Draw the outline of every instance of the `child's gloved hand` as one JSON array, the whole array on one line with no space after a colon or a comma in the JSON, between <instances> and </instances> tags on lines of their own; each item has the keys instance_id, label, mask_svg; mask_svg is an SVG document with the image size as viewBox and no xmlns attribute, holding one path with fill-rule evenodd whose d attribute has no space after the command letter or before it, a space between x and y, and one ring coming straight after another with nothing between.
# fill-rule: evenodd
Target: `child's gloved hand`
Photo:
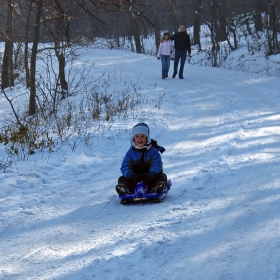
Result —
<instances>
[{"instance_id":1,"label":"child's gloved hand","mask_svg":"<svg viewBox=\"0 0 280 280\"><path fill-rule=\"evenodd\" d=\"M128 179L134 181L138 181L138 182L142 180L142 175L141 174L137 174L137 173L132 172L128 175Z\"/></svg>"},{"instance_id":2,"label":"child's gloved hand","mask_svg":"<svg viewBox=\"0 0 280 280\"><path fill-rule=\"evenodd\" d=\"M156 177L156 174L151 172L147 173L144 179L144 180L146 183L150 183L154 181Z\"/></svg>"}]
</instances>

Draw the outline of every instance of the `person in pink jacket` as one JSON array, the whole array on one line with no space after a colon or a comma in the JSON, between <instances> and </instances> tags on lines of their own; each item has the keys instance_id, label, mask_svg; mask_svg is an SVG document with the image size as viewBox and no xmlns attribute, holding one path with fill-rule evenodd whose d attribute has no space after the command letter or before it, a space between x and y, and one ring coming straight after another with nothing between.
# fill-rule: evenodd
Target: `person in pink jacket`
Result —
<instances>
[{"instance_id":1,"label":"person in pink jacket","mask_svg":"<svg viewBox=\"0 0 280 280\"><path fill-rule=\"evenodd\" d=\"M162 79L164 79L168 77L168 73L170 65L170 60L173 60L174 58L174 50L173 43L169 38L169 33L165 32L167 33L164 33L164 37L160 44L157 55L158 60L162 59L161 60L162 64Z\"/></svg>"}]
</instances>

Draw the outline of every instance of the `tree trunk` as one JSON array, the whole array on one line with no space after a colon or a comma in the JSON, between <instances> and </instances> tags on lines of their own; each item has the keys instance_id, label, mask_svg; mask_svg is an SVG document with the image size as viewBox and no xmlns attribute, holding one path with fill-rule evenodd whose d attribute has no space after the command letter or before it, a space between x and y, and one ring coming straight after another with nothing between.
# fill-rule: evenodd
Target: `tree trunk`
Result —
<instances>
[{"instance_id":1,"label":"tree trunk","mask_svg":"<svg viewBox=\"0 0 280 280\"><path fill-rule=\"evenodd\" d=\"M201 18L199 14L200 14L201 6L202 5L201 0L194 0L194 13L195 11L194 18L194 45L198 45L199 49L199 52L201 49L200 33L201 29Z\"/></svg>"},{"instance_id":2,"label":"tree trunk","mask_svg":"<svg viewBox=\"0 0 280 280\"><path fill-rule=\"evenodd\" d=\"M56 32L54 40L55 40L55 53L58 60L59 67L59 71L58 75L62 92L61 94L62 94L61 98L64 99L65 97L65 93L68 89L68 84L65 78L65 64L66 66L65 56L66 40L64 40L64 36L69 36L70 37L68 31L68 26L69 22L67 17L64 16L66 15L61 15L61 17L57 20L56 25ZM67 37L67 43L70 43L70 38L69 38ZM66 26L64 26L65 21L66 22Z\"/></svg>"},{"instance_id":3,"label":"tree trunk","mask_svg":"<svg viewBox=\"0 0 280 280\"><path fill-rule=\"evenodd\" d=\"M230 36L228 36L228 43L232 51L237 49L238 45L238 43L236 31L236 26L233 24L235 24L233 20L229 20L231 21L228 21L228 25L227 25L229 32L231 32L233 34L233 38L234 44L232 45L229 39Z\"/></svg>"},{"instance_id":4,"label":"tree trunk","mask_svg":"<svg viewBox=\"0 0 280 280\"><path fill-rule=\"evenodd\" d=\"M140 39L140 35L138 26L137 17L136 19L135 15L131 15L131 31L134 37L135 45L137 54L138 53L142 53L142 48Z\"/></svg>"},{"instance_id":5,"label":"tree trunk","mask_svg":"<svg viewBox=\"0 0 280 280\"><path fill-rule=\"evenodd\" d=\"M218 27L217 5L217 1L215 0L211 3L209 3L210 7L211 17L211 24L210 24L207 22L205 22L208 26L210 30L211 34L212 50L212 66L215 67L219 66L218 59L218 54L220 50L219 42L217 37Z\"/></svg>"},{"instance_id":6,"label":"tree trunk","mask_svg":"<svg viewBox=\"0 0 280 280\"><path fill-rule=\"evenodd\" d=\"M262 32L263 30L262 15L261 15L263 8L262 9L262 4L261 0L256 0L256 12L254 18L255 28L256 32Z\"/></svg>"},{"instance_id":7,"label":"tree trunk","mask_svg":"<svg viewBox=\"0 0 280 280\"><path fill-rule=\"evenodd\" d=\"M34 33L32 49L31 53L30 66L30 89L29 108L29 115L34 115L36 112L36 59L38 47L39 40L40 26L40 22L42 11L42 0L39 0L35 3L37 3L37 8L35 21L34 28Z\"/></svg>"},{"instance_id":8,"label":"tree trunk","mask_svg":"<svg viewBox=\"0 0 280 280\"><path fill-rule=\"evenodd\" d=\"M65 78L65 67L66 63L65 61L65 57L64 53L60 53L62 54L57 54L57 57L59 65L59 77L61 88L63 92L66 91L68 90L68 84ZM62 98L65 98L65 94L63 93L62 96Z\"/></svg>"},{"instance_id":9,"label":"tree trunk","mask_svg":"<svg viewBox=\"0 0 280 280\"><path fill-rule=\"evenodd\" d=\"M226 21L227 23L226 16L226 1L224 0L222 5L218 8L218 20L219 24L218 28L218 32L217 36L219 41L226 41L228 39L227 32L227 26Z\"/></svg>"},{"instance_id":10,"label":"tree trunk","mask_svg":"<svg viewBox=\"0 0 280 280\"><path fill-rule=\"evenodd\" d=\"M9 46L8 42L5 42L5 46L3 58L2 65L1 81L1 85L3 89L4 89L10 86L9 75L8 56L9 58Z\"/></svg>"},{"instance_id":11,"label":"tree trunk","mask_svg":"<svg viewBox=\"0 0 280 280\"><path fill-rule=\"evenodd\" d=\"M27 7L29 7L28 12L26 17L25 26L25 32L24 36L25 40L24 49L24 64L26 79L26 88L29 88L30 86L30 71L28 61L28 41L29 43L28 27L30 22L31 8L31 3L29 3L29 0L27 0Z\"/></svg>"},{"instance_id":12,"label":"tree trunk","mask_svg":"<svg viewBox=\"0 0 280 280\"><path fill-rule=\"evenodd\" d=\"M8 58L9 74L10 86L14 86L14 70L13 59L14 55L13 50L13 25L12 6L12 0L9 0L9 5L8 28L8 35L10 39L8 42L9 46L9 54Z\"/></svg>"},{"instance_id":13,"label":"tree trunk","mask_svg":"<svg viewBox=\"0 0 280 280\"><path fill-rule=\"evenodd\" d=\"M13 30L12 7L12 0L8 0L7 11L7 18L6 27L5 42L5 46L2 65L2 74L1 72L2 88L4 89L11 86L14 86L14 82L13 61Z\"/></svg>"},{"instance_id":14,"label":"tree trunk","mask_svg":"<svg viewBox=\"0 0 280 280\"><path fill-rule=\"evenodd\" d=\"M278 54L280 50L279 48L279 44L277 35L278 22L277 17L276 0L270 0L270 24L269 28L272 32L271 40L272 42L272 46L271 53L276 54L277 52Z\"/></svg>"},{"instance_id":15,"label":"tree trunk","mask_svg":"<svg viewBox=\"0 0 280 280\"><path fill-rule=\"evenodd\" d=\"M158 13L158 9L157 9L154 7L153 6L154 22L155 38L156 48L156 53L157 55L157 51L159 47L161 39L160 22Z\"/></svg>"}]
</instances>

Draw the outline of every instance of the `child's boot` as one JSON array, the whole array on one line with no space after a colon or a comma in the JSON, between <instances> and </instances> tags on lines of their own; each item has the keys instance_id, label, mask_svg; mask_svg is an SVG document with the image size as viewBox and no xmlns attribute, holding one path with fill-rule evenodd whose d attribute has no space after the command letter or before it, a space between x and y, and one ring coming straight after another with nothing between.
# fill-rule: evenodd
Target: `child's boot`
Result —
<instances>
[{"instance_id":1,"label":"child's boot","mask_svg":"<svg viewBox=\"0 0 280 280\"><path fill-rule=\"evenodd\" d=\"M165 187L165 183L164 182L160 182L149 192L152 193L162 193Z\"/></svg>"},{"instance_id":2,"label":"child's boot","mask_svg":"<svg viewBox=\"0 0 280 280\"><path fill-rule=\"evenodd\" d=\"M130 194L131 193L129 189L127 188L128 187L122 184L120 184L116 186L116 192L120 195Z\"/></svg>"}]
</instances>

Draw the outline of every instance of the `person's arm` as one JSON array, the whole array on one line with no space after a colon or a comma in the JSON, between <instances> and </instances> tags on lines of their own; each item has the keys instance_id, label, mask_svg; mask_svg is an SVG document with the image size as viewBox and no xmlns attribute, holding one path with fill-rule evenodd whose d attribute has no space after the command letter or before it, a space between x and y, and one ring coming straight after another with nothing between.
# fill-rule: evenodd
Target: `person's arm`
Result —
<instances>
[{"instance_id":1,"label":"person's arm","mask_svg":"<svg viewBox=\"0 0 280 280\"><path fill-rule=\"evenodd\" d=\"M123 176L127 178L129 174L129 173L133 172L132 165L132 160L131 149L129 149L126 154L122 162L121 168L120 169L122 173Z\"/></svg>"},{"instance_id":2,"label":"person's arm","mask_svg":"<svg viewBox=\"0 0 280 280\"><path fill-rule=\"evenodd\" d=\"M187 35L187 46L188 54L191 55L191 46L190 37L191 36Z\"/></svg>"},{"instance_id":3,"label":"person's arm","mask_svg":"<svg viewBox=\"0 0 280 280\"><path fill-rule=\"evenodd\" d=\"M157 174L161 172L162 171L162 167L163 165L160 153L159 154L158 150L155 150L152 155L151 162L151 166L149 172L151 172Z\"/></svg>"},{"instance_id":4,"label":"person's arm","mask_svg":"<svg viewBox=\"0 0 280 280\"><path fill-rule=\"evenodd\" d=\"M173 44L174 43L170 42L170 58L173 59L174 59L174 49Z\"/></svg>"},{"instance_id":5,"label":"person's arm","mask_svg":"<svg viewBox=\"0 0 280 280\"><path fill-rule=\"evenodd\" d=\"M170 37L168 38L172 41L176 40L175 39L175 37L176 33L174 34Z\"/></svg>"},{"instance_id":6,"label":"person's arm","mask_svg":"<svg viewBox=\"0 0 280 280\"><path fill-rule=\"evenodd\" d=\"M160 43L159 50L158 48L157 58L160 58L162 49L162 45L164 44Z\"/></svg>"}]
</instances>

